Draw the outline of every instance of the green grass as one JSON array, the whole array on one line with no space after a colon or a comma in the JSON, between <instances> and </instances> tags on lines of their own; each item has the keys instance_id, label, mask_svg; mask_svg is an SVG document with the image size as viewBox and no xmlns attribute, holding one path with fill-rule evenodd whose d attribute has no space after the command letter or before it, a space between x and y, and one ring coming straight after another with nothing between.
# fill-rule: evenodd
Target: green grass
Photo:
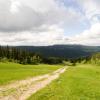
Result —
<instances>
[{"instance_id":1,"label":"green grass","mask_svg":"<svg viewBox=\"0 0 100 100\"><path fill-rule=\"evenodd\" d=\"M100 68L99 66L87 65L78 65L75 67L70 67L65 73L60 76L60 78L54 81L49 85L45 88L41 90L35 94L31 96L28 100L100 100Z\"/></svg>"},{"instance_id":2,"label":"green grass","mask_svg":"<svg viewBox=\"0 0 100 100\"><path fill-rule=\"evenodd\" d=\"M13 63L0 63L0 85L8 84L10 82L17 80L19 80L30 77L44 74L49 73L61 67L60 65L43 65L45 64L37 65L24 65Z\"/></svg>"}]
</instances>

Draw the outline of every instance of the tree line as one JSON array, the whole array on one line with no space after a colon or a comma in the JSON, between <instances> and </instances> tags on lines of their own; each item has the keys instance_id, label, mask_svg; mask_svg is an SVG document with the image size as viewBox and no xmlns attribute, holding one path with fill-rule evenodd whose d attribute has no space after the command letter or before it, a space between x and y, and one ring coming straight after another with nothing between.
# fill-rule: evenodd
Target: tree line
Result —
<instances>
[{"instance_id":1,"label":"tree line","mask_svg":"<svg viewBox=\"0 0 100 100\"><path fill-rule=\"evenodd\" d=\"M53 57L48 57L46 58L37 53L30 52L26 50L23 50L19 48L7 46L0 46L0 61L5 61L16 62L22 64L37 64L41 63L52 64L57 64L62 63L62 59Z\"/></svg>"},{"instance_id":2,"label":"tree line","mask_svg":"<svg viewBox=\"0 0 100 100\"><path fill-rule=\"evenodd\" d=\"M77 63L84 63L85 64L86 63L91 64L100 65L100 52L95 52L97 53L93 53L92 55L84 57L82 57L75 59L70 59L70 62L74 65Z\"/></svg>"},{"instance_id":3,"label":"tree line","mask_svg":"<svg viewBox=\"0 0 100 100\"><path fill-rule=\"evenodd\" d=\"M45 57L40 54L32 52L29 51L24 49L25 50L16 47L6 46L0 46L0 60L1 62L4 61L16 62L22 64L37 64L41 63L50 64L60 64L64 62L62 61L66 61L69 62L73 65L75 65L77 63L89 63L100 64L100 53L96 53L90 56L84 56L82 57L69 59L56 57Z\"/></svg>"}]
</instances>

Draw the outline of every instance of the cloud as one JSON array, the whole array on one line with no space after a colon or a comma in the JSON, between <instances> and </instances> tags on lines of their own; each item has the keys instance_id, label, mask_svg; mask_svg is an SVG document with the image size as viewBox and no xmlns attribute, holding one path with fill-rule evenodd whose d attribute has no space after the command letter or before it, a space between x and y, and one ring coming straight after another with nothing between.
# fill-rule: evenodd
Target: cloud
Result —
<instances>
[{"instance_id":1,"label":"cloud","mask_svg":"<svg viewBox=\"0 0 100 100\"><path fill-rule=\"evenodd\" d=\"M8 2L5 0L2 2L1 1L2 6L0 7L1 15L3 16L0 16L0 31L3 32L14 32L19 31L30 30L31 28L40 26L42 23L42 21L40 17L38 16L41 16L29 7L23 6L22 5L20 6L19 4L18 9L15 5L19 3L16 3L12 4L11 1L8 0Z\"/></svg>"},{"instance_id":2,"label":"cloud","mask_svg":"<svg viewBox=\"0 0 100 100\"><path fill-rule=\"evenodd\" d=\"M7 44L12 45L44 45L61 44L65 44L74 43L78 44L99 45L100 41L99 36L100 38L100 29L99 31L100 23L100 1L98 0L66 0L68 1L64 0L0 0L0 44L5 45ZM72 35L73 33L77 35Z\"/></svg>"},{"instance_id":3,"label":"cloud","mask_svg":"<svg viewBox=\"0 0 100 100\"><path fill-rule=\"evenodd\" d=\"M77 0L79 4L80 4L82 8L84 13L85 13L85 15L92 24L97 23L99 21L100 13L100 1L98 0Z\"/></svg>"},{"instance_id":4,"label":"cloud","mask_svg":"<svg viewBox=\"0 0 100 100\"><path fill-rule=\"evenodd\" d=\"M0 16L0 31L3 32L13 32L28 31L33 30L33 32L35 28L35 30L37 29L41 29L39 28L43 25L51 26L50 25L66 23L66 22L68 23L75 22L74 18L77 18L81 16L79 15L75 12L70 9L66 9L65 7L60 5L54 0L40 0L36 1L32 0L26 1L28 0L2 0L4 1L0 1L0 11L2 16Z\"/></svg>"},{"instance_id":5,"label":"cloud","mask_svg":"<svg viewBox=\"0 0 100 100\"><path fill-rule=\"evenodd\" d=\"M8 35L6 34L0 33L0 38L1 36L0 40L0 44L4 45L8 45L6 44L11 45L50 45L54 44L59 41L62 41L63 37L64 39L63 30L58 27L54 25L55 26L51 26L47 28L49 29L45 28L48 30L38 32L38 36L36 31L35 33L27 31L22 32L15 34L17 33L9 33Z\"/></svg>"},{"instance_id":6,"label":"cloud","mask_svg":"<svg viewBox=\"0 0 100 100\"><path fill-rule=\"evenodd\" d=\"M69 41L70 39L69 43L76 44L90 45L100 45L100 23L95 23L97 24L92 25L90 29L86 30L82 33L70 38Z\"/></svg>"},{"instance_id":7,"label":"cloud","mask_svg":"<svg viewBox=\"0 0 100 100\"><path fill-rule=\"evenodd\" d=\"M70 36L66 36L62 33L64 33L64 30L61 28L55 25L49 27L45 26L42 26L42 28L39 29L42 29L43 28L43 32L42 30L38 31L38 36L36 30L34 33L32 32L27 31L18 33L17 34L13 33L10 33L10 36L8 33L8 35L0 33L0 38L1 36L0 42L4 45L8 44L9 45L37 45L35 46L39 45L37 46L43 45L47 45L62 44L75 44L90 45L100 45L100 23L97 23L93 25L88 29L86 30L81 33L71 37ZM45 29L47 30L44 31L44 29Z\"/></svg>"}]
</instances>

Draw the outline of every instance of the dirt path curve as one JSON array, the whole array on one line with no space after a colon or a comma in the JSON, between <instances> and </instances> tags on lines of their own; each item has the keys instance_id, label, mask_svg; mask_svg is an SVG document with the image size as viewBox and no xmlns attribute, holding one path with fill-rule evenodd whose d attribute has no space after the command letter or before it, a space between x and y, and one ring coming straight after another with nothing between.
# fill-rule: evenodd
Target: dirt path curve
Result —
<instances>
[{"instance_id":1,"label":"dirt path curve","mask_svg":"<svg viewBox=\"0 0 100 100\"><path fill-rule=\"evenodd\" d=\"M31 95L35 93L39 90L43 88L47 85L49 84L54 80L58 78L59 78L59 76L60 74L65 72L65 70L69 67L63 67L65 68L61 68L57 70L50 74L47 74L40 76L28 79L19 81L8 85L4 87L1 87L0 90L0 100L25 100L31 96Z\"/></svg>"}]
</instances>

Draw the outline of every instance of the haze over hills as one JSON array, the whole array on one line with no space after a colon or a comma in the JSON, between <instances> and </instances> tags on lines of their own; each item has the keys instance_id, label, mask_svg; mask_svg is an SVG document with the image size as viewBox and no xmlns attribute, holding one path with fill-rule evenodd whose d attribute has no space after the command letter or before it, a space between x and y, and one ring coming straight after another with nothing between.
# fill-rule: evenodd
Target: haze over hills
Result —
<instances>
[{"instance_id":1,"label":"haze over hills","mask_svg":"<svg viewBox=\"0 0 100 100\"><path fill-rule=\"evenodd\" d=\"M100 46L91 46L77 45L53 45L51 46L17 46L15 47L20 48L24 50L29 50L27 51L38 53L44 56L45 57L54 57L69 58L76 58L88 56L92 54L92 53L99 52L100 50Z\"/></svg>"}]
</instances>

